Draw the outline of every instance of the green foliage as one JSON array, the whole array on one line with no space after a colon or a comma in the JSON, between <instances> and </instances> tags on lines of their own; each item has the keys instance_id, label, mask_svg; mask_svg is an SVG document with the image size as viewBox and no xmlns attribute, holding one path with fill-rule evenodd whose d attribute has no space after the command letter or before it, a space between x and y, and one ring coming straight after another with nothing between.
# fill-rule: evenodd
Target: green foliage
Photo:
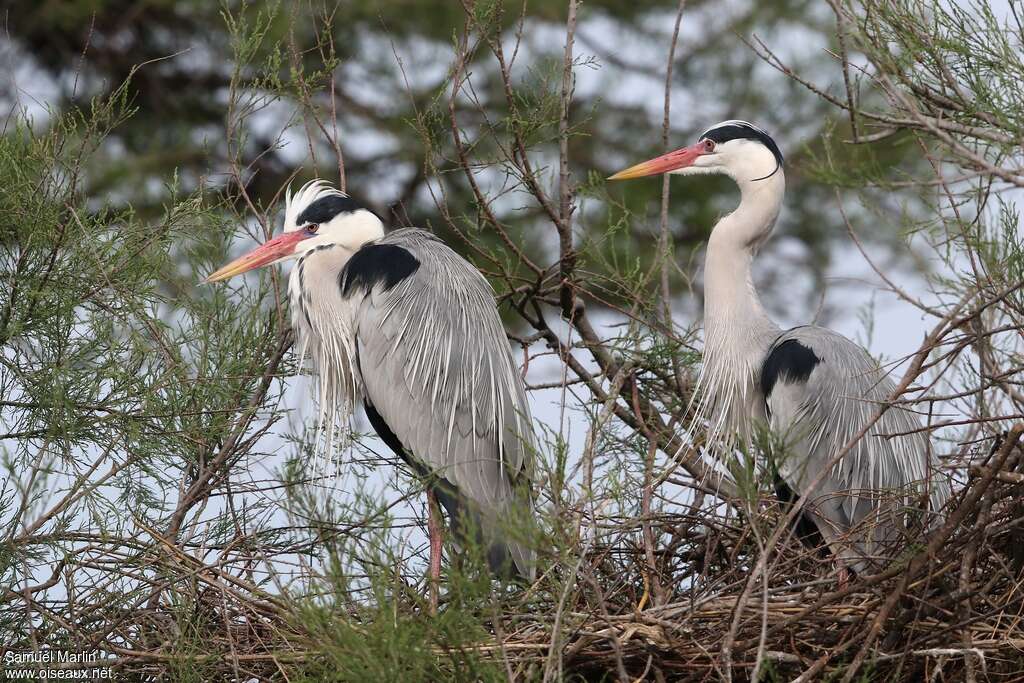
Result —
<instances>
[{"instance_id":1,"label":"green foliage","mask_svg":"<svg viewBox=\"0 0 1024 683\"><path fill-rule=\"evenodd\" d=\"M106 98L97 98L52 120L49 129L39 133L25 121L12 118L0 145L0 269L9 285L0 292L0 445L3 456L3 486L10 500L4 506L0 571L7 586L31 581L40 567L90 551L79 543L89 537L100 547L110 543L147 546L150 524L161 527L179 499L181 485L209 462L238 423L236 413L246 397L261 390L263 402L277 391L260 384L269 362L267 341L281 330L279 315L250 315L267 289L250 289L231 300L220 292L195 287L196 275L224 258L225 214L221 201L198 193L180 195L173 180L166 185L167 200L159 216L147 220L125 206L85 194L88 163L112 132L133 114L127 82ZM93 588L108 599L105 609L131 609L146 589L129 570ZM33 622L23 614L6 616L2 640L11 647L23 642L31 628L49 630L53 646L70 637L60 620ZM130 566L140 559L133 548L124 556ZM221 535L213 524L211 541Z\"/></svg>"},{"instance_id":2,"label":"green foliage","mask_svg":"<svg viewBox=\"0 0 1024 683\"><path fill-rule=\"evenodd\" d=\"M469 680L643 677L654 667L706 677L721 669L723 637L736 629L735 677L760 647L763 617L796 660L762 658L761 680L787 680L834 648L825 676L840 678L855 668L851 650L894 584L881 581L861 594L842 621L820 612L791 622L794 603L836 598L819 565L786 536L762 585L752 572L782 517L769 496L775 472L755 464L760 453L788 454L768 433L728 466L737 496L720 504L705 483L676 472L677 458L702 438L691 412L692 375L701 358L697 328L667 317L661 287L688 301L695 261L715 219L733 203L726 179L706 178L673 190L661 252L660 182L609 187L607 173L664 151L659 134L664 28L677 2L584 2L573 63L577 91L562 127L564 7L547 3L375 3L106 2L21 4L4 16L32 68L54 78L60 92L46 118L11 115L0 141L0 585L0 636L5 647L73 646L92 640L127 673L183 680L259 677L295 680ZM959 6L909 1L848 7L844 45L868 61L852 116L784 76L762 79L754 52L722 49L735 35L797 27L840 52L833 18L804 2L756 3L725 18L718 3L691 2L683 23L703 28L680 42L674 84L702 106L673 109L668 146L678 146L719 117L764 118L787 148L790 198L780 231L801 241L823 275L834 235L847 239L834 190L857 232L904 253L903 236L913 234L940 265L924 315L954 319L921 373L971 423L940 444L983 439L1020 411L1018 385L1024 244L1013 197L992 191L1022 185L1016 164L1022 132L1020 31L983 4ZM484 270L532 362L549 355L560 376L539 379L559 392L559 418L542 426L537 478L540 524L502 520L540 550L542 579L528 588L489 580L477 548L447 545L441 611L429 615L419 538L421 487L407 468L361 435L337 443L341 476L329 480L318 469L300 369L292 352L281 278L271 270L214 287L197 284L240 247L276 232L283 184L339 173L341 151L349 185L397 223L413 222L434 229ZM994 633L1019 604L1009 579L982 607L942 602L898 647L945 646L956 627L938 622L964 608ZM980 540L1011 549L1020 512L1006 488L955 548ZM968 545L978 564L935 572L988 586L1015 562L1004 550ZM580 337L573 316L586 309L606 315L598 342ZM856 676L887 675L890 660L866 661ZM569 227L571 254L553 254L563 220ZM634 86L657 107L614 97ZM960 174L944 187L934 173L945 164ZM736 609L746 587L760 604ZM583 307L563 308L566 287ZM903 625L916 618L909 609L892 618ZM563 141L570 174L559 174ZM921 547L908 543L906 568ZM937 601L972 592L948 589Z\"/></svg>"},{"instance_id":3,"label":"green foliage","mask_svg":"<svg viewBox=\"0 0 1024 683\"><path fill-rule=\"evenodd\" d=\"M460 3L355 2L335 3L135 3L107 0L94 4L89 32L75 30L65 14L24 3L13 9L7 21L23 39L33 64L61 84L77 82L67 65L80 63L84 81L98 92L108 92L144 63L131 92L140 115L124 123L93 163L84 178L92 195L119 196L147 219L159 214L165 195L156 188L177 168L184 194L238 171L255 206L269 207L286 181L338 176L337 150L344 149L347 186L396 225L428 225L469 257L479 258L458 233L466 230L484 251L504 251L463 173L451 139L449 68L454 44L465 31L469 49L464 71L472 75L473 87L455 100L455 114L476 168L491 169L480 179L485 188L519 174L508 160L514 126L527 154L537 159L537 180L544 189L552 187L560 100L562 41L566 7L549 3L474 2L468 15ZM678 147L715 120L733 117L757 119L781 140L790 160L790 198L779 229L810 247L800 264L821 284L835 238L845 235L831 208L831 192L803 179L803 143L829 123L825 106L785 77L774 77L734 37L754 33L770 39L789 30L827 41L832 19L806 0L779 0L743 6L723 15L715 2L689 2L684 26L703 26L699 37L680 42L673 85L676 92L701 102L700 116L675 104L667 144ZM593 173L595 179L663 151L660 135L661 71L676 1L654 0L641 3L589 2L581 5L581 45L574 64L581 84L575 92L569 142L571 167L576 183ZM727 181L712 179L693 183L669 205L669 223L678 270L688 271L714 220L733 203ZM613 241L601 238L607 226L622 220L615 203L627 206L635 224L653 226L620 234L645 270L652 266L658 231L649 217L661 188L655 181L611 189L616 201L593 201L580 233L612 249ZM511 230L531 258L546 260L546 215L515 191L488 208ZM60 87L56 110L75 106L81 94ZM492 51L503 44L511 81L505 84ZM608 256L592 263L595 276L616 283L622 274L597 268ZM622 305L630 291L607 291L608 303ZM131 17L134 31L114 35L123 16ZM246 206L228 185L223 192L241 212ZM677 292L689 284L675 269L670 281ZM914 151L900 146L889 154L902 162ZM866 238L888 241L888 233L868 229ZM523 34L522 50L507 49L517 32ZM817 68L816 56L800 54L801 64ZM265 123L275 117L287 122L288 131ZM445 211L435 205L439 190L445 194ZM298 140L316 132L310 144Z\"/></svg>"},{"instance_id":4,"label":"green foliage","mask_svg":"<svg viewBox=\"0 0 1024 683\"><path fill-rule=\"evenodd\" d=\"M449 571L447 578L456 602L443 608L436 616L429 616L421 603L413 612L409 610L407 592L394 593L395 584L401 585L398 577L389 582L388 573L377 569L373 574L372 596L368 604L358 607L355 613L339 612L333 608L321 605L306 605L297 611L296 617L317 645L318 654L296 669L297 680L320 681L368 681L505 680L504 670L492 659L484 656L474 647L489 637L472 605L466 604L465 585L455 580Z\"/></svg>"}]
</instances>

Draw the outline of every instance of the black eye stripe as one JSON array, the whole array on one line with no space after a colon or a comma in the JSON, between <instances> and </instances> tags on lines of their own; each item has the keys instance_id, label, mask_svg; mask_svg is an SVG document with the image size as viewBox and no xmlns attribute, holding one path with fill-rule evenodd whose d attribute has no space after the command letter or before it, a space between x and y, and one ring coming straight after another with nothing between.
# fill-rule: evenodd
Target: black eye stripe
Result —
<instances>
[{"instance_id":1,"label":"black eye stripe","mask_svg":"<svg viewBox=\"0 0 1024 683\"><path fill-rule=\"evenodd\" d=\"M330 194L319 198L313 202L300 213L297 218L297 223L301 225L305 223L320 224L328 222L342 213L351 213L363 208L361 204L346 195Z\"/></svg>"},{"instance_id":2,"label":"black eye stripe","mask_svg":"<svg viewBox=\"0 0 1024 683\"><path fill-rule=\"evenodd\" d=\"M711 128L701 135L700 140L710 140L718 145L734 139L745 139L760 142L772 153L776 161L776 172L784 162L783 154L773 139L763 130L746 122L738 121L729 121Z\"/></svg>"}]
</instances>

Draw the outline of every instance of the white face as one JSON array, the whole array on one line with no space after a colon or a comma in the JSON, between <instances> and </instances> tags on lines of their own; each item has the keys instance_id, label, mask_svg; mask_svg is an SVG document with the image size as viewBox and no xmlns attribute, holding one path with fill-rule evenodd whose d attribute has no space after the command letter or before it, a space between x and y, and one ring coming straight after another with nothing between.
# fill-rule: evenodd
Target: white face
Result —
<instances>
[{"instance_id":1,"label":"white face","mask_svg":"<svg viewBox=\"0 0 1024 683\"><path fill-rule=\"evenodd\" d=\"M781 170L783 158L776 144L765 131L745 121L729 120L715 125L704 132L694 145L678 149L630 167L610 176L609 180L621 180L668 173L680 175L727 174L743 187L753 182L774 178L774 186L784 179Z\"/></svg>"},{"instance_id":2,"label":"white face","mask_svg":"<svg viewBox=\"0 0 1024 683\"><path fill-rule=\"evenodd\" d=\"M670 171L669 173L680 175L723 174L728 175L738 182L753 181L765 178L776 172L777 162L773 153L759 141L742 138L738 138L719 143L705 139L698 143L702 148L702 153L688 166Z\"/></svg>"},{"instance_id":3,"label":"white face","mask_svg":"<svg viewBox=\"0 0 1024 683\"><path fill-rule=\"evenodd\" d=\"M384 236L383 225L377 216L325 182L317 180L305 184L296 193L287 195L284 228L284 233L303 231L305 237L296 243L292 256L297 257L323 245L340 245L352 253L368 242Z\"/></svg>"},{"instance_id":4,"label":"white face","mask_svg":"<svg viewBox=\"0 0 1024 683\"><path fill-rule=\"evenodd\" d=\"M322 246L339 246L348 251L349 256L368 242L384 237L383 225L376 215L323 181L313 181L306 184L296 193L287 195L284 228L282 233L243 256L236 259L208 276L205 282L218 282L253 269L300 257Z\"/></svg>"},{"instance_id":5,"label":"white face","mask_svg":"<svg viewBox=\"0 0 1024 683\"><path fill-rule=\"evenodd\" d=\"M367 209L360 208L355 211L340 213L326 222L316 223L308 222L304 225L286 225L284 232L303 231L309 236L296 244L293 256L298 257L323 245L340 245L352 253L368 242L382 237L384 233L382 223L379 218Z\"/></svg>"}]
</instances>

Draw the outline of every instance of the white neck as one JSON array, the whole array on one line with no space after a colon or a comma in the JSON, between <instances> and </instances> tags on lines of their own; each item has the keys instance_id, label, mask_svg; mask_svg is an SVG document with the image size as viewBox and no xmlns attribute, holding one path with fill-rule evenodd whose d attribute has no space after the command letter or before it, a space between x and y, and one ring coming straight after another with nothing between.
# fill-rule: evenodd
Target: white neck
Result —
<instances>
[{"instance_id":1,"label":"white neck","mask_svg":"<svg viewBox=\"0 0 1024 683\"><path fill-rule=\"evenodd\" d=\"M780 168L773 177L756 181L738 180L742 200L736 210L722 218L715 227L708 243L705 265L705 354L701 383L712 398L719 427L728 431L743 430L757 404L759 370L769 346L779 333L779 328L768 316L760 301L752 280L751 267L754 254L770 234L780 210L785 187L783 172Z\"/></svg>"},{"instance_id":2,"label":"white neck","mask_svg":"<svg viewBox=\"0 0 1024 683\"><path fill-rule=\"evenodd\" d=\"M289 278L290 313L301 365L308 356L316 368L312 382L319 410L313 450L322 455L315 466L328 473L328 464L332 461L336 436L347 434L345 427L354 407L359 388L359 378L356 369L352 322L352 301L342 296L339 274L354 252L352 247L334 243L326 243L305 252L293 266Z\"/></svg>"},{"instance_id":3,"label":"white neck","mask_svg":"<svg viewBox=\"0 0 1024 683\"><path fill-rule=\"evenodd\" d=\"M751 278L751 266L753 257L760 245L768 238L780 211L785 188L784 174L780 169L773 177L758 181L740 181L741 201L737 209L720 220L715 227L708 243L705 266L705 315L709 322L718 321L741 324L768 319L758 297Z\"/></svg>"}]
</instances>

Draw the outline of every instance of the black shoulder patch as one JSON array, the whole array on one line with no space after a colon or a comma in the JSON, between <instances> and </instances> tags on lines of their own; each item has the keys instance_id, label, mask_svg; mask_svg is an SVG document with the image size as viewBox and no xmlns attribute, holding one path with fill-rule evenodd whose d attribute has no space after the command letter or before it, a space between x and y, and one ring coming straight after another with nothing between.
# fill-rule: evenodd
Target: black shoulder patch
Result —
<instances>
[{"instance_id":1,"label":"black shoulder patch","mask_svg":"<svg viewBox=\"0 0 1024 683\"><path fill-rule=\"evenodd\" d=\"M812 350L795 339L788 339L772 347L763 363L760 379L760 384L763 396L767 399L779 379L783 377L791 382L806 381L815 367L822 361Z\"/></svg>"},{"instance_id":2,"label":"black shoulder patch","mask_svg":"<svg viewBox=\"0 0 1024 683\"><path fill-rule=\"evenodd\" d=\"M340 284L343 295L349 295L355 287L363 287L367 292L376 284L382 284L386 291L417 271L421 263L407 249L391 244L371 244L363 247L356 252L342 270L340 276Z\"/></svg>"},{"instance_id":3,"label":"black shoulder patch","mask_svg":"<svg viewBox=\"0 0 1024 683\"><path fill-rule=\"evenodd\" d=\"M360 203L348 196L331 194L316 200L300 213L297 219L297 226L303 226L311 224L319 225L328 222L341 213L349 213L364 208Z\"/></svg>"}]
</instances>

